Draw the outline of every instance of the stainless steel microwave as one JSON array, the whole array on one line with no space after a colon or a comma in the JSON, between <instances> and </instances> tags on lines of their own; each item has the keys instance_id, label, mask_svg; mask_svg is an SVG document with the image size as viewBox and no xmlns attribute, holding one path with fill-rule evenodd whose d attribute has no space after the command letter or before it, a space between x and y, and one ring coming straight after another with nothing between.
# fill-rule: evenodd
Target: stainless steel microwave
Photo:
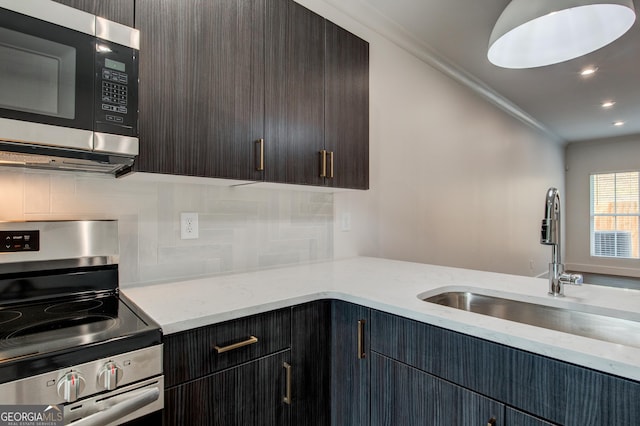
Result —
<instances>
[{"instance_id":1,"label":"stainless steel microwave","mask_svg":"<svg viewBox=\"0 0 640 426\"><path fill-rule=\"evenodd\" d=\"M0 165L13 165L106 172L118 175L130 170L138 151L138 73L139 31L49 0L0 0Z\"/></svg>"}]
</instances>

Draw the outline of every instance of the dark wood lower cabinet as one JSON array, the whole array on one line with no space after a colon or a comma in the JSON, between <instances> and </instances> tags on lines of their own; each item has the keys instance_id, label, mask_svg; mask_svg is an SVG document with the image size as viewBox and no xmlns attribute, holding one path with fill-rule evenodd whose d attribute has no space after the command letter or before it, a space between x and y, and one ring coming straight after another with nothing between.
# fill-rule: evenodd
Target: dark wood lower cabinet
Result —
<instances>
[{"instance_id":1,"label":"dark wood lower cabinet","mask_svg":"<svg viewBox=\"0 0 640 426\"><path fill-rule=\"evenodd\" d=\"M463 388L444 381L426 373L373 352L371 356L372 369L371 386L371 424L375 426L393 426L397 425L410 426L439 425L454 426L489 425L504 426L504 405Z\"/></svg>"},{"instance_id":2,"label":"dark wood lower cabinet","mask_svg":"<svg viewBox=\"0 0 640 426\"><path fill-rule=\"evenodd\" d=\"M507 408L505 413L506 425L509 426L556 426L556 424L548 422L533 416L527 414L517 410L511 408Z\"/></svg>"},{"instance_id":3,"label":"dark wood lower cabinet","mask_svg":"<svg viewBox=\"0 0 640 426\"><path fill-rule=\"evenodd\" d=\"M585 368L416 321L377 311L372 311L371 334L371 346L373 351L447 381L550 422L570 426L600 425L635 426L640 425L640 382L625 379Z\"/></svg>"},{"instance_id":4,"label":"dark wood lower cabinet","mask_svg":"<svg viewBox=\"0 0 640 426\"><path fill-rule=\"evenodd\" d=\"M331 388L330 374L331 364L331 300L322 300L293 307L291 312L292 326L292 354L291 365L295 372L293 378L292 425L299 426L330 426Z\"/></svg>"},{"instance_id":5,"label":"dark wood lower cabinet","mask_svg":"<svg viewBox=\"0 0 640 426\"><path fill-rule=\"evenodd\" d=\"M370 309L343 301L333 300L332 304L331 319L331 378L332 382L331 391L331 425L343 425L364 426L369 425L370 403L370 358L369 333Z\"/></svg>"},{"instance_id":6,"label":"dark wood lower cabinet","mask_svg":"<svg viewBox=\"0 0 640 426\"><path fill-rule=\"evenodd\" d=\"M256 425L335 426L437 425L450 426L531 426L640 425L640 383L563 362L412 320L341 301L322 300L171 335L165 338L165 369L166 383L164 425L200 425L249 426ZM247 335L258 336L258 342L223 354L213 353L211 343L225 345L243 341ZM283 401L288 388L291 392L290 405ZM291 381L287 380L285 362L290 365Z\"/></svg>"},{"instance_id":7,"label":"dark wood lower cabinet","mask_svg":"<svg viewBox=\"0 0 640 426\"><path fill-rule=\"evenodd\" d=\"M290 361L290 350L272 355L180 385L167 389L165 395L165 404L164 425L187 426L278 426L290 424L290 406L283 401L286 391L287 381L284 363Z\"/></svg>"}]
</instances>

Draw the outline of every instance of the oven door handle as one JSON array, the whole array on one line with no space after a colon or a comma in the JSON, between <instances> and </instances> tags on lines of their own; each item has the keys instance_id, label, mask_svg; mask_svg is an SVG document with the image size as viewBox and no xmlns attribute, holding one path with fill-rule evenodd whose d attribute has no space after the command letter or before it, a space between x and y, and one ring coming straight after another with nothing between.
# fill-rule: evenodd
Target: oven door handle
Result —
<instances>
[{"instance_id":1,"label":"oven door handle","mask_svg":"<svg viewBox=\"0 0 640 426\"><path fill-rule=\"evenodd\" d=\"M137 410L147 405L152 403L158 399L160 395L160 389L157 387L156 387L145 390L131 399L118 403L107 409L90 415L72 423L75 426L104 426L116 421Z\"/></svg>"}]
</instances>

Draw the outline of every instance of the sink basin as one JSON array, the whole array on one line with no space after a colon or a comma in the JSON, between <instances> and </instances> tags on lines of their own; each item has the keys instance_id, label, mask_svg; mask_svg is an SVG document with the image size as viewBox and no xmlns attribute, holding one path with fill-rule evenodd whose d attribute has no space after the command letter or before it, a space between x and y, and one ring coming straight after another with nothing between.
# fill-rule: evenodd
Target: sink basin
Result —
<instances>
[{"instance_id":1,"label":"sink basin","mask_svg":"<svg viewBox=\"0 0 640 426\"><path fill-rule=\"evenodd\" d=\"M632 347L640 348L640 322L604 315L572 309L555 307L465 291L447 291L430 297L420 298L427 302L485 315L535 326Z\"/></svg>"}]
</instances>

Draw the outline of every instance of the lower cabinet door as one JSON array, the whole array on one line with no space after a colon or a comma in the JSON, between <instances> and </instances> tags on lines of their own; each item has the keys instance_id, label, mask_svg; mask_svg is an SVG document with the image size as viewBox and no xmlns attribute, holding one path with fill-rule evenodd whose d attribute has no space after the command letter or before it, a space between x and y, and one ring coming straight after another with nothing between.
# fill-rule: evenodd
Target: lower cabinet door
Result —
<instances>
[{"instance_id":1,"label":"lower cabinet door","mask_svg":"<svg viewBox=\"0 0 640 426\"><path fill-rule=\"evenodd\" d=\"M291 388L286 367L290 359L290 349L183 384L167 389L165 395L164 425L173 425L240 426L277 426L290 424L290 406L284 400Z\"/></svg>"},{"instance_id":2,"label":"lower cabinet door","mask_svg":"<svg viewBox=\"0 0 640 426\"><path fill-rule=\"evenodd\" d=\"M483 426L487 425L504 426L504 405L476 393L437 378L422 371L372 352L371 357L371 425L408 426L440 425L445 426Z\"/></svg>"},{"instance_id":3,"label":"lower cabinet door","mask_svg":"<svg viewBox=\"0 0 640 426\"><path fill-rule=\"evenodd\" d=\"M555 426L555 423L551 423L511 408L506 408L506 426Z\"/></svg>"},{"instance_id":4,"label":"lower cabinet door","mask_svg":"<svg viewBox=\"0 0 640 426\"><path fill-rule=\"evenodd\" d=\"M369 426L370 397L370 383L369 336L370 312L368 308L342 301L334 300L332 304L331 321L332 325L331 360L331 425Z\"/></svg>"}]
</instances>

